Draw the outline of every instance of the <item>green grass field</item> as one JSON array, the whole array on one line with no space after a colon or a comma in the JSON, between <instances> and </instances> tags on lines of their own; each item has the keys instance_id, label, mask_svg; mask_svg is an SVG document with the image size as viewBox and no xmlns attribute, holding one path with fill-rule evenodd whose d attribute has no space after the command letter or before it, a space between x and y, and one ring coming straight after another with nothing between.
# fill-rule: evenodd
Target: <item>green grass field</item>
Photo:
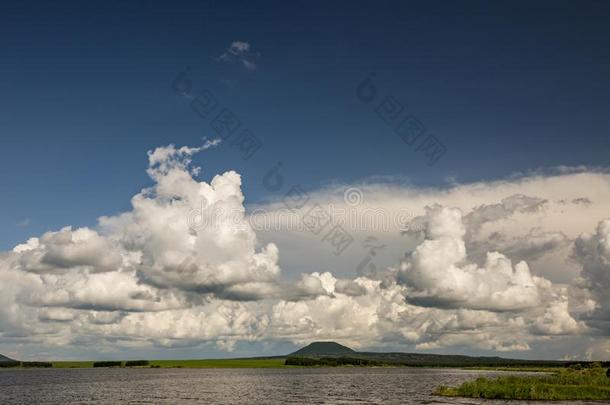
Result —
<instances>
[{"instance_id":1,"label":"green grass field","mask_svg":"<svg viewBox=\"0 0 610 405\"><path fill-rule=\"evenodd\" d=\"M450 387L442 386L437 389L436 394L445 396L493 399L542 400L610 400L610 379L606 375L606 370L600 366L594 366L580 370L576 369L567 369L555 370L551 375L527 376L503 376L491 379L491 378L480 377L473 381L468 381L457 387Z\"/></svg>"},{"instance_id":2,"label":"green grass field","mask_svg":"<svg viewBox=\"0 0 610 405\"><path fill-rule=\"evenodd\" d=\"M154 367L163 368L273 368L284 367L284 358L263 358L259 359L212 359L190 360L150 360L148 366L143 366L146 368ZM89 368L93 367L93 361L57 361L53 362L53 368Z\"/></svg>"}]
</instances>

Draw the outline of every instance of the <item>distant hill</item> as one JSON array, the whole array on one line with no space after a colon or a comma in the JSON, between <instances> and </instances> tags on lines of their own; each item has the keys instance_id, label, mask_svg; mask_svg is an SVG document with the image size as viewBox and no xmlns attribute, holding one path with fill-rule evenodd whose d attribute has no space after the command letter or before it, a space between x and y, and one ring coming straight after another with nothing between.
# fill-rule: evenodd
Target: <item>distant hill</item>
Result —
<instances>
[{"instance_id":1,"label":"distant hill","mask_svg":"<svg viewBox=\"0 0 610 405\"><path fill-rule=\"evenodd\" d=\"M358 353L350 348L335 342L314 342L300 349L293 353L289 354L289 356L339 356L352 355Z\"/></svg>"},{"instance_id":2,"label":"distant hill","mask_svg":"<svg viewBox=\"0 0 610 405\"><path fill-rule=\"evenodd\" d=\"M368 363L401 366L429 366L448 367L489 366L495 367L502 366L566 366L573 364L586 362L570 361L555 361L535 360L513 359L497 357L480 357L460 355L446 355L422 353L382 352L359 352L335 342L314 342L288 355L286 364L299 365L324 365L338 363L364 365ZM606 368L610 363L604 362Z\"/></svg>"},{"instance_id":3,"label":"distant hill","mask_svg":"<svg viewBox=\"0 0 610 405\"><path fill-rule=\"evenodd\" d=\"M0 363L13 363L17 361L15 360L14 360L0 354Z\"/></svg>"}]
</instances>

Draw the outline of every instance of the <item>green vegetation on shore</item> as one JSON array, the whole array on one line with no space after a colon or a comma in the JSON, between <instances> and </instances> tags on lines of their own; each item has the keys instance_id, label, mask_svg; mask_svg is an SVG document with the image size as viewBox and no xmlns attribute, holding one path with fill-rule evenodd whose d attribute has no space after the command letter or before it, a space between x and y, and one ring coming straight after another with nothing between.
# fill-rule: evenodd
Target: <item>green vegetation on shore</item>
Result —
<instances>
[{"instance_id":1,"label":"green vegetation on shore","mask_svg":"<svg viewBox=\"0 0 610 405\"><path fill-rule=\"evenodd\" d=\"M284 358L251 358L249 359L212 359L190 360L151 360L147 361L143 360L119 362L121 367L167 368L261 368L284 367ZM59 361L53 363L53 368L90 368L94 367L94 361ZM98 367L118 367L119 365L114 362L96 362Z\"/></svg>"},{"instance_id":2,"label":"green vegetation on shore","mask_svg":"<svg viewBox=\"0 0 610 405\"><path fill-rule=\"evenodd\" d=\"M172 367L195 368L275 368L284 366L284 358L246 358L244 359L215 359L193 360L154 360L150 361L151 366L158 366L162 368Z\"/></svg>"},{"instance_id":3,"label":"green vegetation on shore","mask_svg":"<svg viewBox=\"0 0 610 405\"><path fill-rule=\"evenodd\" d=\"M97 361L99 362L94 362L93 365L94 368L105 367L120 367L124 364L120 361Z\"/></svg>"},{"instance_id":4,"label":"green vegetation on shore","mask_svg":"<svg viewBox=\"0 0 610 405\"><path fill-rule=\"evenodd\" d=\"M523 372L538 372L549 373L558 372L565 369L567 367L551 366L530 366L526 365L524 366L501 366L497 367L483 366L478 366L460 367L461 369L468 370L474 370L479 371L483 370L488 371L500 371Z\"/></svg>"},{"instance_id":5,"label":"green vegetation on shore","mask_svg":"<svg viewBox=\"0 0 610 405\"><path fill-rule=\"evenodd\" d=\"M53 363L52 361L53 367L54 368L92 368L94 362L92 361L54 361Z\"/></svg>"},{"instance_id":6,"label":"green vegetation on shore","mask_svg":"<svg viewBox=\"0 0 610 405\"><path fill-rule=\"evenodd\" d=\"M339 357L321 357L317 358L298 356L291 356L286 358L285 363L286 366L322 366L326 367L349 366L381 366L385 364L377 361L359 358L347 357L343 356Z\"/></svg>"},{"instance_id":7,"label":"green vegetation on shore","mask_svg":"<svg viewBox=\"0 0 610 405\"><path fill-rule=\"evenodd\" d=\"M606 375L607 371L598 364L594 364L586 368L574 367L556 370L552 374L531 376L502 376L495 378L480 377L473 381L466 382L457 387L450 387L442 386L437 389L436 394L445 396L493 399L542 400L605 400L610 399L610 378Z\"/></svg>"},{"instance_id":8,"label":"green vegetation on shore","mask_svg":"<svg viewBox=\"0 0 610 405\"><path fill-rule=\"evenodd\" d=\"M149 366L150 364L151 363L147 360L131 360L125 362L125 367L136 367Z\"/></svg>"}]
</instances>

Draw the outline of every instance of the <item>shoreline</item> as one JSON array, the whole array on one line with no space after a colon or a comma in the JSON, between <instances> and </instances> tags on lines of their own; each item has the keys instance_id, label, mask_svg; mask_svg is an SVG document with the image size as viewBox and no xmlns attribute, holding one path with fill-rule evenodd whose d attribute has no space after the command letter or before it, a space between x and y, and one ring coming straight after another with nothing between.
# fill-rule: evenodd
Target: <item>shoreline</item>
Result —
<instances>
[{"instance_id":1,"label":"shoreline","mask_svg":"<svg viewBox=\"0 0 610 405\"><path fill-rule=\"evenodd\" d=\"M333 365L285 365L285 358L273 358L271 359L200 359L176 360L147 360L144 365L127 366L125 363L131 360L121 360L121 365L103 366L94 366L94 363L114 362L112 361L95 361L91 360L77 361L50 361L51 366L44 367L24 366L0 367L0 370L28 370L51 369L100 369L113 368L136 369L148 368L159 369L241 369L245 368L256 369L266 369L270 368L279 369L319 369L348 368L371 369L397 368L420 369L447 369L468 371L528 373L553 373L562 369L555 367L531 367L480 367L452 365L451 366L386 364L368 365L353 365L349 364L332 366Z\"/></svg>"}]
</instances>

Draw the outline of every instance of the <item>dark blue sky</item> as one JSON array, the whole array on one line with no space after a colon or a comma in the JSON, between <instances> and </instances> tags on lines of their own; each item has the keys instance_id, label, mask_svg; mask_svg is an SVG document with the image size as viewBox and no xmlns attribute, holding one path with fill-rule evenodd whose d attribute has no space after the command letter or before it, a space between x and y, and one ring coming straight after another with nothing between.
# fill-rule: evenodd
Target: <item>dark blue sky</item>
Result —
<instances>
[{"instance_id":1,"label":"dark blue sky","mask_svg":"<svg viewBox=\"0 0 610 405\"><path fill-rule=\"evenodd\" d=\"M610 3L601 1L571 2L357 2L181 2L19 2L0 4L0 182L2 189L0 248L7 249L30 236L66 225L94 225L96 218L129 209L129 198L152 181L146 177L146 151L162 144L198 145L203 137L215 138L209 121L192 112L186 99L172 91L172 80L188 66L194 94L207 89L264 143L260 151L247 162L229 144L196 157L205 178L232 168L242 173L247 203L275 197L260 184L266 171L280 161L287 185L296 184L312 189L331 182L350 182L381 176L421 185L441 185L452 179L463 182L506 177L511 173L561 165L610 166L610 23ZM362 103L356 96L357 85L373 71L379 100L392 95L447 147L447 153L432 167L423 154L403 142L375 112L375 106ZM257 61L256 70L216 60L235 40L249 43Z\"/></svg>"}]
</instances>

